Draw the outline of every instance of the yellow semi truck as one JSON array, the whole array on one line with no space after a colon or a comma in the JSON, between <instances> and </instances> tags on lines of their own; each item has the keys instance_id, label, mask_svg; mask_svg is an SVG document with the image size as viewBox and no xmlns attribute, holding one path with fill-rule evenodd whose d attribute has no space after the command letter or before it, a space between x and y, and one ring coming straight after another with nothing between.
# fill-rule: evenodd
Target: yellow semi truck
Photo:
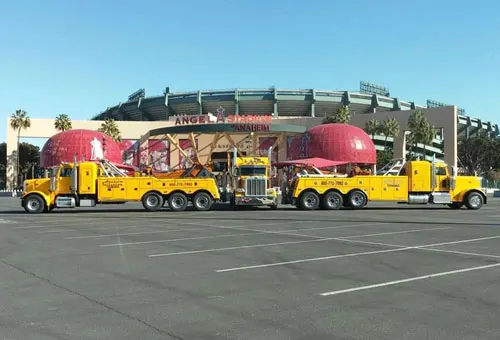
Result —
<instances>
[{"instance_id":1,"label":"yellow semi truck","mask_svg":"<svg viewBox=\"0 0 500 340\"><path fill-rule=\"evenodd\" d=\"M233 151L233 156L231 168L231 179L232 185L230 202L233 209L237 209L243 206L268 206L273 209L277 209L279 200L278 196L278 192L271 184L271 163L272 147L268 152L268 157L253 156L245 157L238 157L236 147Z\"/></svg>"},{"instance_id":2,"label":"yellow semi truck","mask_svg":"<svg viewBox=\"0 0 500 340\"><path fill-rule=\"evenodd\" d=\"M469 209L480 209L487 201L487 196L481 188L481 177L450 175L446 163L433 161L409 161L405 163L396 171L387 176L381 175L370 175L341 178L333 178L329 176L316 175L308 176L297 176L291 182L289 190L289 200L298 208L304 210L314 210L319 208L327 210L337 210L343 206L361 210L370 201L381 201L414 204L440 204L447 205L453 209L458 209L465 205Z\"/></svg>"},{"instance_id":3,"label":"yellow semi truck","mask_svg":"<svg viewBox=\"0 0 500 340\"><path fill-rule=\"evenodd\" d=\"M27 213L34 214L51 211L56 208L94 207L98 204L120 203L136 201L141 202L147 211L155 211L161 209L166 201L172 211L184 211L191 200L195 209L201 211L210 210L214 202L220 199L219 191L213 174L202 166L194 165L172 177L159 178L152 175L136 172L133 176L129 176L110 162L104 160L99 162L85 162L77 163L75 158L74 163L64 163L54 169L53 174L48 178L25 180L20 202Z\"/></svg>"}]
</instances>

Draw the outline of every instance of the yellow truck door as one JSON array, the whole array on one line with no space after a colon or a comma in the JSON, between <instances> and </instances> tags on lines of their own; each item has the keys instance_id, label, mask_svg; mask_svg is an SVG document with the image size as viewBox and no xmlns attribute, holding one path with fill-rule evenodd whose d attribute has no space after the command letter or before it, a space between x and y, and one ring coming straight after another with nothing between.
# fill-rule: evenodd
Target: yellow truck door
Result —
<instances>
[{"instance_id":1,"label":"yellow truck door","mask_svg":"<svg viewBox=\"0 0 500 340\"><path fill-rule=\"evenodd\" d=\"M72 193L71 189L72 183L72 168L68 167L61 167L59 171L58 178L58 194L70 194Z\"/></svg>"},{"instance_id":2,"label":"yellow truck door","mask_svg":"<svg viewBox=\"0 0 500 340\"><path fill-rule=\"evenodd\" d=\"M445 192L449 192L450 190L450 183L449 178L446 167L440 166L435 168L435 170L436 186L435 191Z\"/></svg>"}]
</instances>

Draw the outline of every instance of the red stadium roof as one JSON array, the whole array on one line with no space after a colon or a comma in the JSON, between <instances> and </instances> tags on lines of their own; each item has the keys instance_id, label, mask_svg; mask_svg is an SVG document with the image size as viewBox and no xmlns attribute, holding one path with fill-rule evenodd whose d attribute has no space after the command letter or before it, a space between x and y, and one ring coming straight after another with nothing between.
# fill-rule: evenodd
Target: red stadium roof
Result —
<instances>
[{"instance_id":1,"label":"red stadium roof","mask_svg":"<svg viewBox=\"0 0 500 340\"><path fill-rule=\"evenodd\" d=\"M347 124L333 123L335 124L324 124L313 127L307 130L306 134L308 141L308 156L322 158L334 161L355 164L376 164L376 150L373 142L369 135L359 127Z\"/></svg>"},{"instance_id":2,"label":"red stadium roof","mask_svg":"<svg viewBox=\"0 0 500 340\"><path fill-rule=\"evenodd\" d=\"M91 130L75 129L61 132L49 138L42 148L40 156L40 164L42 168L46 168L59 165L62 162L72 162L76 152L78 161L84 160L89 161L102 159L104 158L113 163L122 164L121 151L119 145L108 136L103 133Z\"/></svg>"}]
</instances>

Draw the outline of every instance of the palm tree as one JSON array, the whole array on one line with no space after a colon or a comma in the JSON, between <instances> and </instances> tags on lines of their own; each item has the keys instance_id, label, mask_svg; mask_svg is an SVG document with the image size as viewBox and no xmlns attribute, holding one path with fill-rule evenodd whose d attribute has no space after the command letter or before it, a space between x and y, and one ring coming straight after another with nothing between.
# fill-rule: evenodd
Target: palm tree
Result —
<instances>
[{"instance_id":1,"label":"palm tree","mask_svg":"<svg viewBox=\"0 0 500 340\"><path fill-rule=\"evenodd\" d=\"M97 131L101 132L111 137L114 141L119 142L121 141L121 134L119 129L114 119L106 119L101 125L101 126Z\"/></svg>"},{"instance_id":2,"label":"palm tree","mask_svg":"<svg viewBox=\"0 0 500 340\"><path fill-rule=\"evenodd\" d=\"M10 127L17 132L17 140L16 163L16 182L14 186L19 186L20 158L19 151L20 139L20 135L21 131L30 127L31 123L30 117L28 116L27 112L21 109L19 109L10 115Z\"/></svg>"},{"instance_id":3,"label":"palm tree","mask_svg":"<svg viewBox=\"0 0 500 340\"><path fill-rule=\"evenodd\" d=\"M350 120L350 114L348 106L342 104L338 109L334 115L328 115L324 118L322 122L323 124L336 123L340 123L345 124L349 122Z\"/></svg>"},{"instance_id":4,"label":"palm tree","mask_svg":"<svg viewBox=\"0 0 500 340\"><path fill-rule=\"evenodd\" d=\"M64 131L72 129L72 123L70 117L66 114L61 114L56 117L54 124L55 129L59 131Z\"/></svg>"},{"instance_id":5,"label":"palm tree","mask_svg":"<svg viewBox=\"0 0 500 340\"><path fill-rule=\"evenodd\" d=\"M429 124L427 124L423 129L422 139L421 142L424 146L423 151L424 157L425 159L426 153L426 148L427 146L431 146L434 139L436 135L436 131L434 126Z\"/></svg>"},{"instance_id":6,"label":"palm tree","mask_svg":"<svg viewBox=\"0 0 500 340\"><path fill-rule=\"evenodd\" d=\"M364 130L367 134L371 136L372 139L374 139L374 136L380 132L380 123L374 118L371 119L365 123L365 127Z\"/></svg>"},{"instance_id":7,"label":"palm tree","mask_svg":"<svg viewBox=\"0 0 500 340\"><path fill-rule=\"evenodd\" d=\"M383 122L380 128L381 132L385 135L384 145L384 149L386 148L387 142L388 137L397 137L399 134L400 130L400 126L398 121L393 117L385 120Z\"/></svg>"},{"instance_id":8,"label":"palm tree","mask_svg":"<svg viewBox=\"0 0 500 340\"><path fill-rule=\"evenodd\" d=\"M435 137L435 130L434 126L431 126L428 121L424 114L420 111L416 111L411 114L408 120L408 128L410 129L410 133L408 139L411 145L411 153L413 153L414 147L415 149L418 143L424 144L424 157L426 150L426 146L430 145Z\"/></svg>"}]
</instances>

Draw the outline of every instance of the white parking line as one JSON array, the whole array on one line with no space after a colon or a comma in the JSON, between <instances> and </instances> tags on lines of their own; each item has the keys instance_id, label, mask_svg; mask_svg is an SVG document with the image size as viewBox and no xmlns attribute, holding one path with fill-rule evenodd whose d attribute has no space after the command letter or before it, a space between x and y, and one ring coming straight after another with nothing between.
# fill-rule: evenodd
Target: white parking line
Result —
<instances>
[{"instance_id":1,"label":"white parking line","mask_svg":"<svg viewBox=\"0 0 500 340\"><path fill-rule=\"evenodd\" d=\"M233 227L229 227L213 225L206 224L194 223L185 222L181 224L192 225L203 225L214 228L223 229L237 230L244 231L252 231L252 233L233 234L227 235L223 235L202 237L171 239L148 241L120 243L100 245L101 247L122 246L132 245L139 244L160 243L164 243L185 240L193 240L207 238L230 237L251 235L268 234L274 234L288 236L294 236L310 238L319 239L324 239L324 237L314 236L310 235L298 234L286 232L274 231L270 231L258 229L247 228ZM260 224L257 226L274 225L281 225L281 223L270 223L266 224ZM294 221L289 224L296 223L304 223L304 221Z\"/></svg>"},{"instance_id":2,"label":"white parking line","mask_svg":"<svg viewBox=\"0 0 500 340\"><path fill-rule=\"evenodd\" d=\"M182 229L162 230L138 232L124 233L120 233L119 236L141 235L146 234L156 234L160 233L177 232L187 231L206 230L213 230L206 227L202 227L204 228L186 228ZM116 232L115 234L94 235L78 236L69 237L65 237L65 239L81 239L98 238L113 237L117 236Z\"/></svg>"},{"instance_id":3,"label":"white parking line","mask_svg":"<svg viewBox=\"0 0 500 340\"><path fill-rule=\"evenodd\" d=\"M176 255L183 255L201 253L215 252L219 251L232 250L254 248L270 246L274 246L296 244L317 242L321 242L333 240L343 240L343 238L332 237L328 237L322 238L317 236L313 236L318 238L313 240L294 241L273 243L258 244L242 246L227 247L221 248L215 248L199 250L191 251L178 252L158 254L154 254L147 256L152 258L155 257L171 256ZM380 235L397 234L406 233L410 233L424 231L437 230L448 229L452 227L447 227L445 228L431 228L410 230L401 232L378 233L376 234L350 236L353 237L373 236Z\"/></svg>"},{"instance_id":4,"label":"white parking line","mask_svg":"<svg viewBox=\"0 0 500 340\"><path fill-rule=\"evenodd\" d=\"M137 228L137 226L116 226L114 227L101 227L81 228L61 229L45 231L39 231L36 233L40 234L59 233L85 231L99 231L104 230L115 229L120 228L121 230L126 229L133 228ZM70 227L69 225L68 228Z\"/></svg>"},{"instance_id":5,"label":"white parking line","mask_svg":"<svg viewBox=\"0 0 500 340\"><path fill-rule=\"evenodd\" d=\"M6 220L2 218L0 218L0 224L15 224L18 222L16 221L10 220Z\"/></svg>"},{"instance_id":6,"label":"white parking line","mask_svg":"<svg viewBox=\"0 0 500 340\"><path fill-rule=\"evenodd\" d=\"M315 238L326 238L324 237L295 233L295 231L309 231L317 229L336 229L354 227L370 225L375 225L386 224L388 223L382 223L361 224L336 226L315 228L307 228L293 229L274 231L242 227L225 226L209 225L214 228L236 230L253 231L266 234L270 234L285 235L302 237ZM275 223L271 224L261 224L255 226L274 225L281 225L281 223ZM288 223L290 224L294 223L304 223L304 221L297 221L293 222Z\"/></svg>"},{"instance_id":7,"label":"white parking line","mask_svg":"<svg viewBox=\"0 0 500 340\"><path fill-rule=\"evenodd\" d=\"M387 252L402 251L425 248L426 247L433 247L439 245L443 245L463 243L475 242L483 240L500 238L500 236L491 236L493 237L488 237L446 242L433 244L427 244L416 246L407 246L392 244L377 243L377 245L396 247L396 249L376 251L374 252L366 252L346 254L342 255L338 255L323 257L311 258L293 261L289 261L279 262L267 264L248 266L237 267L225 269L216 270L216 272L225 272L270 267L290 264L316 261L323 260L343 258L355 256L368 255ZM338 238L339 240L344 241L356 241L345 238Z\"/></svg>"},{"instance_id":8,"label":"white parking line","mask_svg":"<svg viewBox=\"0 0 500 340\"><path fill-rule=\"evenodd\" d=\"M425 275L398 280L392 281L376 284L357 287L346 289L321 293L320 296L327 296L343 294L358 291L371 289L395 285L403 283L421 280L444 276L449 275L457 274L467 272L487 269L496 267L500 266L500 263L496 263L494 264L486 265L456 270Z\"/></svg>"},{"instance_id":9,"label":"white parking line","mask_svg":"<svg viewBox=\"0 0 500 340\"><path fill-rule=\"evenodd\" d=\"M249 228L229 227L210 225L203 223L190 223L184 222L176 224L187 225L206 225L202 228L190 228L171 230L165 230L157 231L159 230L133 233L123 233L119 236L133 235L150 234L154 234L172 232L190 231L203 230L213 230L214 228L219 229L225 229L227 228L236 230L253 231L260 232L262 231ZM91 235L83 236L67 237L64 239L78 239L93 238L97 238L112 237L117 235L115 234L106 234L104 235ZM301 230L312 230L316 229L337 228L346 228L352 226L363 226L361 225L350 225L348 226L338 226L332 227L318 228L298 229ZM272 225L278 225L278 223L271 223L267 224L260 224L255 226ZM57 231L50 231L53 232L59 232ZM295 221L294 223L300 223ZM85 230L84 228L79 230Z\"/></svg>"},{"instance_id":10,"label":"white parking line","mask_svg":"<svg viewBox=\"0 0 500 340\"><path fill-rule=\"evenodd\" d=\"M417 248L421 250L422 250L438 252L451 253L463 255L474 256L483 257L500 258L500 256L498 255L487 254L481 253L475 253L467 252L452 250L441 249L429 248L421 247L423 248Z\"/></svg>"},{"instance_id":11,"label":"white parking line","mask_svg":"<svg viewBox=\"0 0 500 340\"><path fill-rule=\"evenodd\" d=\"M410 248L399 248L397 249L390 249L375 251L346 254L329 256L313 258L304 259L291 261L279 262L267 264L239 267L224 269L216 270L218 273L234 271L271 267L283 265L300 263L307 262L326 260L339 258L343 258L359 256L375 254L384 253L403 251Z\"/></svg>"},{"instance_id":12,"label":"white parking line","mask_svg":"<svg viewBox=\"0 0 500 340\"><path fill-rule=\"evenodd\" d=\"M241 234L231 234L211 236L194 237L186 238L168 239L164 240L142 241L134 242L120 243L108 244L100 245L100 247L104 247L123 246L143 244L162 243L174 242L181 241L190 240L207 239L216 238L233 237L240 236L257 235L261 235L261 233L243 233Z\"/></svg>"}]
</instances>

